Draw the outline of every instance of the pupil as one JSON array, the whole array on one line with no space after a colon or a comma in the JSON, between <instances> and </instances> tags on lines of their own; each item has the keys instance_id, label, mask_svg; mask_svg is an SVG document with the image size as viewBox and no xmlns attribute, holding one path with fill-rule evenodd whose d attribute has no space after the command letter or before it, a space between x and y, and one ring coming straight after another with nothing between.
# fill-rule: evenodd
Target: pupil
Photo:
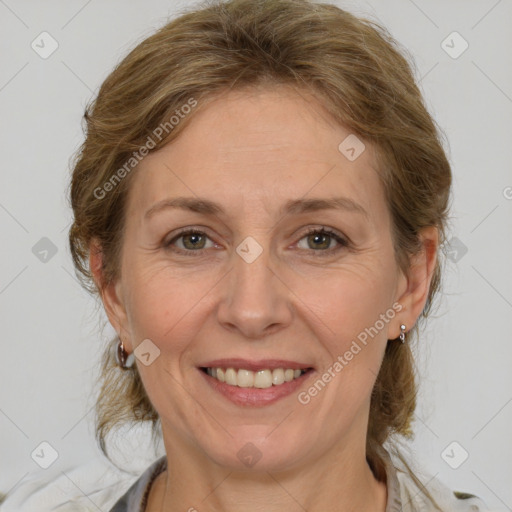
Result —
<instances>
[{"instance_id":1,"label":"pupil","mask_svg":"<svg viewBox=\"0 0 512 512\"><path fill-rule=\"evenodd\" d=\"M312 239L313 238L315 245L318 241L320 244L323 238L324 240L329 237L328 236L328 235L317 234L313 235L312 234ZM324 244L325 246L325 243Z\"/></svg>"},{"instance_id":2,"label":"pupil","mask_svg":"<svg viewBox=\"0 0 512 512\"><path fill-rule=\"evenodd\" d=\"M185 238L186 241L187 239L192 242L190 244L193 248L199 246L196 244L202 236L203 235L195 234L191 234L186 237Z\"/></svg>"}]
</instances>

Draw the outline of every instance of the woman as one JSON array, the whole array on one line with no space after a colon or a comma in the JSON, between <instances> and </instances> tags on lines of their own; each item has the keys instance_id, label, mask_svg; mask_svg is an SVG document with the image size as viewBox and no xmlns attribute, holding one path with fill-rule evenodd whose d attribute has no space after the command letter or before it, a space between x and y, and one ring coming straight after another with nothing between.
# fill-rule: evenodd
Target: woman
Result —
<instances>
[{"instance_id":1,"label":"woman","mask_svg":"<svg viewBox=\"0 0 512 512\"><path fill-rule=\"evenodd\" d=\"M128 490L109 505L111 511L294 510L323 511L352 510L486 510L483 500L450 491L442 485L423 487L397 452L392 455L404 465L397 469L384 445L395 436L410 437L416 394L411 344L432 305L441 281L440 245L444 240L452 174L434 121L426 110L409 65L385 29L332 6L300 0L234 0L204 7L175 19L136 47L105 80L94 103L86 110L87 137L75 161L70 192L74 218L69 237L74 261L86 287L100 295L110 322L119 335L105 353L102 388L97 405L97 437L106 455L106 434L126 421L151 421L156 434L161 431L166 452Z\"/></svg>"}]
</instances>

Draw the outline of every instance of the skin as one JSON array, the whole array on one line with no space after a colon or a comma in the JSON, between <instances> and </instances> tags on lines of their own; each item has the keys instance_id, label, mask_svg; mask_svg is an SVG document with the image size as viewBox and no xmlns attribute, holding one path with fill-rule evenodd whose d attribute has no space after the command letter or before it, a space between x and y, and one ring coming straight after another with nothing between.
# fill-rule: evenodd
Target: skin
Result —
<instances>
[{"instance_id":1,"label":"skin","mask_svg":"<svg viewBox=\"0 0 512 512\"><path fill-rule=\"evenodd\" d=\"M420 233L425 249L412 260L408 278L399 271L393 253L390 218L371 145L355 161L349 161L337 148L350 132L332 121L314 97L283 86L227 92L197 109L187 128L172 143L146 157L140 164L130 188L119 280L102 289L102 299L111 324L120 334L128 353L149 337L161 353L148 367L136 360L146 391L160 416L169 468L152 486L147 510L272 511L386 510L386 485L376 480L366 461L365 446L371 392L388 342L398 337L402 323L411 329L425 305L436 259L437 229L427 227ZM360 332L374 324L396 301L403 307L307 406L298 402L296 392L272 405L255 408L237 406L209 387L197 368L200 363L223 357L255 359L276 358L309 362L316 372L298 391L307 390L336 359L347 351ZM288 199L329 197L342 194L363 206L369 218L353 212L329 210L282 216L277 211ZM160 199L182 196L202 197L220 203L227 213L211 216L174 209L162 210L146 221L143 214ZM251 235L264 251L250 264L235 252L238 245ZM316 239L307 236L308 227L333 229L351 242L346 248L332 238ZM249 441L262 453L261 459L249 469L236 455ZM181 238L168 247L180 228L195 227L207 235L201 239ZM91 243L91 269L100 284L101 256ZM179 255L170 248L189 252Z\"/></svg>"}]
</instances>

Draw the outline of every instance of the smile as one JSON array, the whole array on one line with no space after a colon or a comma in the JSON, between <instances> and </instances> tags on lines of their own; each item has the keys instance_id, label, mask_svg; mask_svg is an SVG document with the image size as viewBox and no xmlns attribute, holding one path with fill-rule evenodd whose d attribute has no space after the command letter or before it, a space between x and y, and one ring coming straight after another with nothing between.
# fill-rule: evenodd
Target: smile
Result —
<instances>
[{"instance_id":1,"label":"smile","mask_svg":"<svg viewBox=\"0 0 512 512\"><path fill-rule=\"evenodd\" d=\"M307 369L293 369L287 368L263 369L256 371L241 368L237 369L233 368L207 367L201 370L217 380L230 386L245 388L254 388L263 389L281 385L299 378L309 370Z\"/></svg>"},{"instance_id":2,"label":"smile","mask_svg":"<svg viewBox=\"0 0 512 512\"><path fill-rule=\"evenodd\" d=\"M311 362L306 360L300 361L296 360L268 358L264 359L224 358L201 362L197 367L198 372L202 377L203 382L213 391L215 395L220 395L237 406L246 407L265 407L296 394L301 387L317 373Z\"/></svg>"}]
</instances>

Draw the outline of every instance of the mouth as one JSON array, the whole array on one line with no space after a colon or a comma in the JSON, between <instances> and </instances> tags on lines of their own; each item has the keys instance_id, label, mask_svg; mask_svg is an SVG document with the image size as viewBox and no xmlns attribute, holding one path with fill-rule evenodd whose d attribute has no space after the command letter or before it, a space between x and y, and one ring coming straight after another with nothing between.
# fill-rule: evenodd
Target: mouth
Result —
<instances>
[{"instance_id":1,"label":"mouth","mask_svg":"<svg viewBox=\"0 0 512 512\"><path fill-rule=\"evenodd\" d=\"M229 368L215 367L200 367L200 370L220 382L230 386L245 388L267 389L273 386L280 386L288 382L298 379L303 375L312 370L312 368L297 369L287 368L277 368L273 370L269 368L253 371L248 369L228 367Z\"/></svg>"},{"instance_id":2,"label":"mouth","mask_svg":"<svg viewBox=\"0 0 512 512\"><path fill-rule=\"evenodd\" d=\"M260 407L272 404L296 391L301 385L315 373L315 369L307 364L288 361L269 360L257 362L237 359L228 359L209 362L197 368L210 388L238 406Z\"/></svg>"}]
</instances>

